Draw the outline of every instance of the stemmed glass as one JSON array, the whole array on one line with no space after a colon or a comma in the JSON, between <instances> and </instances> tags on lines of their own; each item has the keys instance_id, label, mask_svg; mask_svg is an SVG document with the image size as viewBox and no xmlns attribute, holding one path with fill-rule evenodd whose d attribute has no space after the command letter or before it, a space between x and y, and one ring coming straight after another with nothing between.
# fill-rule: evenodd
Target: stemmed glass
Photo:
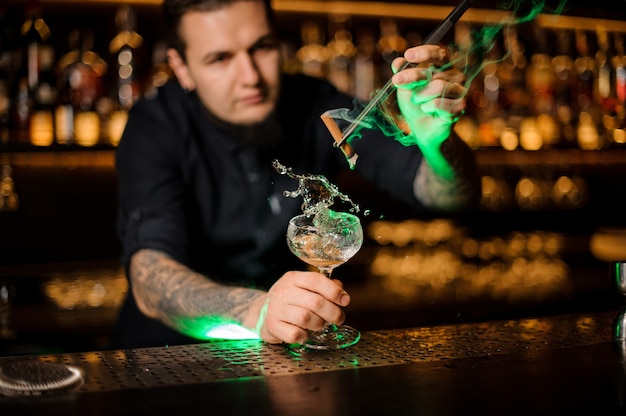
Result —
<instances>
[{"instance_id":1,"label":"stemmed glass","mask_svg":"<svg viewBox=\"0 0 626 416\"><path fill-rule=\"evenodd\" d=\"M358 252L363 242L363 231L358 217L352 214L328 210L324 210L312 215L303 214L293 217L289 222L286 238L290 251L304 262L318 268L319 272L330 278L334 268L346 262ZM359 342L361 332L347 325L337 325L327 322L322 330L310 332L309 338L303 345L309 348L319 350L328 350L344 348Z\"/></svg>"}]
</instances>

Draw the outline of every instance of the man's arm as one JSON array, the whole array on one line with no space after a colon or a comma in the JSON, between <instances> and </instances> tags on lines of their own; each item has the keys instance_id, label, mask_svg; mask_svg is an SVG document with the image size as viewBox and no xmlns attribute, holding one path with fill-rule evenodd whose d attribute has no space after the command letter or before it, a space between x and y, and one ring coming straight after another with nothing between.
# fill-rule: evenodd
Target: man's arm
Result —
<instances>
[{"instance_id":1,"label":"man's arm","mask_svg":"<svg viewBox=\"0 0 626 416\"><path fill-rule=\"evenodd\" d=\"M227 322L238 323L250 329L255 329L256 321L254 317L259 315L258 300L266 295L263 291L219 284L176 261L164 253L156 250L141 249L132 256L130 266L130 274L132 293L141 312L147 316L159 320L168 326L186 335L199 339L207 339L206 333L215 325Z\"/></svg>"},{"instance_id":2,"label":"man's arm","mask_svg":"<svg viewBox=\"0 0 626 416\"><path fill-rule=\"evenodd\" d=\"M150 317L159 320L175 330L198 339L207 339L207 331L218 324L237 323L257 333L265 341L271 343L303 343L308 335L307 330L320 330L326 321L340 324L346 319L342 308L350 303L349 296L338 282L330 279L320 273L291 271L286 273L266 292L254 289L224 285L220 284L174 260L166 254L157 250L143 249L136 252L131 258L130 275L133 295L141 312Z\"/></svg>"},{"instance_id":3,"label":"man's arm","mask_svg":"<svg viewBox=\"0 0 626 416\"><path fill-rule=\"evenodd\" d=\"M474 154L467 144L453 134L441 144L440 149L442 156L448 163L454 173L451 177L444 177L436 173L431 167L427 158L422 161L414 182L414 193L417 199L425 206L429 208L452 212L462 209L475 206L478 202L480 197L480 183Z\"/></svg>"},{"instance_id":4,"label":"man's arm","mask_svg":"<svg viewBox=\"0 0 626 416\"><path fill-rule=\"evenodd\" d=\"M467 90L464 85L465 76L449 63L449 50L436 45L423 45L406 50L404 58L394 60L394 68L398 67L405 60L414 64L394 75L393 80L397 88L398 104L404 120L410 131L403 143L418 145L424 157L414 182L414 192L417 199L429 208L447 211L456 211L474 205L480 196L480 183L477 172L474 154L469 147L452 132L452 127L457 118L463 114L466 105L465 96Z\"/></svg>"}]
</instances>

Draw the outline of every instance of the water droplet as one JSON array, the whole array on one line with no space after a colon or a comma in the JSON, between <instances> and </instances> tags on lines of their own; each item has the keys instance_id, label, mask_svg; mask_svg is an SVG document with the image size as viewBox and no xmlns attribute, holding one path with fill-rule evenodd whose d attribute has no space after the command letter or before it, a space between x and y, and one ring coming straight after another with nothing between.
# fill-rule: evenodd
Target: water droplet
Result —
<instances>
[{"instance_id":1,"label":"water droplet","mask_svg":"<svg viewBox=\"0 0 626 416\"><path fill-rule=\"evenodd\" d=\"M332 184L323 175L301 174L294 173L292 168L289 168L281 164L278 160L273 160L272 165L279 174L286 175L291 178L298 179L299 183L298 188L293 191L284 191L284 196L294 198L301 196L303 199L302 209L305 215L313 215L318 214L321 210L325 211L334 204L336 198L351 205L350 211L358 213L361 209L348 196L340 192L336 185Z\"/></svg>"}]
</instances>

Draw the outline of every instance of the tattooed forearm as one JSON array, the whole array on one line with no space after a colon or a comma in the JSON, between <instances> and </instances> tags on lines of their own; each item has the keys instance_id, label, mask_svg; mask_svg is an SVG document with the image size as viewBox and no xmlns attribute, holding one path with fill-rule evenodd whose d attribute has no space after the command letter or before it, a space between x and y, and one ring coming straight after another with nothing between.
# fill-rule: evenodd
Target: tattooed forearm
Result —
<instances>
[{"instance_id":1,"label":"tattooed forearm","mask_svg":"<svg viewBox=\"0 0 626 416\"><path fill-rule=\"evenodd\" d=\"M456 175L451 179L443 178L435 173L425 159L422 163L414 182L414 192L419 201L428 208L452 212L471 207L477 203L480 197L480 181L477 170L475 158L471 149L460 139L453 135L441 144L440 151L452 168Z\"/></svg>"},{"instance_id":2,"label":"tattooed forearm","mask_svg":"<svg viewBox=\"0 0 626 416\"><path fill-rule=\"evenodd\" d=\"M227 286L217 283L179 263L160 251L143 249L134 254L131 261L130 272L133 294L141 311L148 316L158 319L170 327L183 331L182 322L196 317L200 318L210 316L232 319L238 322L243 322L250 306L263 292L258 290Z\"/></svg>"}]
</instances>

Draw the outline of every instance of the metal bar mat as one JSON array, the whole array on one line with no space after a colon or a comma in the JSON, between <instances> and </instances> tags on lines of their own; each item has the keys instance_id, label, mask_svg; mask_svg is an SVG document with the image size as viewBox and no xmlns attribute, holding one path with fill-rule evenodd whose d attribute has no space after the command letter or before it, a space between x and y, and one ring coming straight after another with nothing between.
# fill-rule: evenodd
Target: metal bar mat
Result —
<instances>
[{"instance_id":1,"label":"metal bar mat","mask_svg":"<svg viewBox=\"0 0 626 416\"><path fill-rule=\"evenodd\" d=\"M0 358L0 367L16 361L33 360L59 363L80 368L84 371L85 381L78 391L88 392L187 384L243 378L264 377L411 363L440 361L505 354L531 355L563 347L580 346L612 341L613 316L608 313L591 315L564 316L535 319L365 332L359 343L347 349L335 351L294 351L279 345L267 345L257 340L235 341L219 341L180 346L21 357Z\"/></svg>"}]
</instances>

